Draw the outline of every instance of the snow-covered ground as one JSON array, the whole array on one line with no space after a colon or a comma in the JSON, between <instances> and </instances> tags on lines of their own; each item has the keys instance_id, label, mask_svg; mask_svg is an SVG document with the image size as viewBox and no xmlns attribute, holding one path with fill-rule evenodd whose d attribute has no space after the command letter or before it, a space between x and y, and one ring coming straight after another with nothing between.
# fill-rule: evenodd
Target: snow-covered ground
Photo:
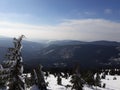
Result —
<instances>
[{"instance_id":1,"label":"snow-covered ground","mask_svg":"<svg viewBox=\"0 0 120 90\"><path fill-rule=\"evenodd\" d=\"M120 76L114 75L116 76L107 75L106 74L106 79L102 79L101 82L102 86L105 82L106 86L107 87L103 88L97 87L97 88L93 86L94 87L90 87L86 85L83 87L83 90L120 90L120 84L119 86L120 82ZM58 85L57 83L57 79L58 78L54 77L54 75L49 75L49 76L46 80L46 82L49 82L48 87L47 86L48 90L71 90L71 87L68 86L73 85L70 83L71 77L67 78L69 79L62 78L62 85ZM28 90L40 90L35 86L34 86L30 89ZM116 80L112 80L115 78L116 77Z\"/></svg>"},{"instance_id":2,"label":"snow-covered ground","mask_svg":"<svg viewBox=\"0 0 120 90\"><path fill-rule=\"evenodd\" d=\"M120 76L117 75L113 76L107 75L105 80L104 78L102 81L102 83L106 83L106 87L105 90L120 90ZM112 80L115 78L116 78L116 80Z\"/></svg>"},{"instance_id":3,"label":"snow-covered ground","mask_svg":"<svg viewBox=\"0 0 120 90\"><path fill-rule=\"evenodd\" d=\"M67 78L69 79L62 78L62 85L58 85L57 82L57 78L52 75L50 75L47 79L46 81L49 82L48 87L48 89L53 90L66 90L68 88L64 86L68 85L71 85L70 80L71 77ZM69 86L68 89L69 90Z\"/></svg>"}]
</instances>

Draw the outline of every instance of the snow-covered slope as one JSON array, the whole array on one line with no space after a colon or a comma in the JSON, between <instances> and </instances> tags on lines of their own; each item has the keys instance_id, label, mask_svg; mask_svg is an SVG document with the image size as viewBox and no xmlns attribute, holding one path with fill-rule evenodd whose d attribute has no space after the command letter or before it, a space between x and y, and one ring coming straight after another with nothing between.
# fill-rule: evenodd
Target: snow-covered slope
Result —
<instances>
[{"instance_id":1,"label":"snow-covered slope","mask_svg":"<svg viewBox=\"0 0 120 90\"><path fill-rule=\"evenodd\" d=\"M113 76L108 75L107 77L106 75L106 79L104 79L103 78L102 83L106 83L106 87L105 90L120 90L120 76L117 75ZM117 78L116 79L116 80L113 79Z\"/></svg>"},{"instance_id":2,"label":"snow-covered slope","mask_svg":"<svg viewBox=\"0 0 120 90\"><path fill-rule=\"evenodd\" d=\"M106 86L105 88L96 87L92 86L94 87L89 87L88 85L84 85L83 90L120 90L120 84L119 86L120 82L120 76L116 75L115 76L107 75L106 78L101 80L101 82L102 86L105 82ZM71 87L69 87L73 85L70 83L71 77L67 78L69 79L62 78L62 85L58 85L57 83L57 79L58 78L54 77L54 75L49 75L49 76L46 80L46 82L50 82L48 84L48 88L47 86L48 90L71 90ZM32 88L28 90L40 90L36 87L38 86L33 85L35 86L31 87ZM117 80L114 80L115 79Z\"/></svg>"},{"instance_id":3,"label":"snow-covered slope","mask_svg":"<svg viewBox=\"0 0 120 90\"><path fill-rule=\"evenodd\" d=\"M71 85L70 80L70 76L68 79L62 78L62 85L58 85L57 82L57 78L52 75L50 75L47 79L46 81L49 82L48 87L48 89L53 90L66 90L67 87L64 86ZM68 88L69 88L69 87L68 86Z\"/></svg>"}]
</instances>

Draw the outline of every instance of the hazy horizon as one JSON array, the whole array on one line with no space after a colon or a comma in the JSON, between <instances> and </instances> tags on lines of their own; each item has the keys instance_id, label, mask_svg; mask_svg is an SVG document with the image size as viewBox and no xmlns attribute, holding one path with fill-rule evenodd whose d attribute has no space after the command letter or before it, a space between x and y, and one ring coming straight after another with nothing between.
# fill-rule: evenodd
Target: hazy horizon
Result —
<instances>
[{"instance_id":1,"label":"hazy horizon","mask_svg":"<svg viewBox=\"0 0 120 90\"><path fill-rule=\"evenodd\" d=\"M119 41L109 40L82 40L68 39L29 39L26 37L25 36L24 40L27 41L39 43L48 43L54 41L52 42L56 41L60 42L59 41L61 42L62 41L68 42L69 41L75 41L86 42L90 42L103 41L114 42L118 42L119 44ZM1 36L0 35L1 38L0 39L12 39L10 41L15 37L15 38L17 38L20 36L15 36L17 37L13 36L14 37Z\"/></svg>"}]
</instances>

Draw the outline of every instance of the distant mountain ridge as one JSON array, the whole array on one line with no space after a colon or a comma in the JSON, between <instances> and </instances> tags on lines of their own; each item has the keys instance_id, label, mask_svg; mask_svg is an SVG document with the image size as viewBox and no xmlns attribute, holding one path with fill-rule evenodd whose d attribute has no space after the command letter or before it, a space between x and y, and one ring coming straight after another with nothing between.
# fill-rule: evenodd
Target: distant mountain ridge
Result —
<instances>
[{"instance_id":1,"label":"distant mountain ridge","mask_svg":"<svg viewBox=\"0 0 120 90\"><path fill-rule=\"evenodd\" d=\"M87 68L92 67L99 67L104 66L104 67L108 66L119 67L120 65L120 61L119 57L120 53L120 44L119 42L111 41L103 41L105 40L99 41L86 42L82 41L67 40L59 41L52 41L48 43L40 43L28 41L23 40L23 48L22 53L25 65L28 66L33 67L39 64L40 63L44 65L44 66L51 67L62 67L71 66L77 63L78 63L83 67ZM7 48L12 46L12 38L7 38L1 39L0 37L0 61L1 63L4 59L4 55L6 54L7 50Z\"/></svg>"},{"instance_id":2,"label":"distant mountain ridge","mask_svg":"<svg viewBox=\"0 0 120 90\"><path fill-rule=\"evenodd\" d=\"M99 45L112 46L119 46L120 44L120 42L114 41L108 41L104 40L96 41L87 42L83 41L71 40L63 40L59 41L53 41L48 44L62 45L73 45L86 44L90 44Z\"/></svg>"}]
</instances>

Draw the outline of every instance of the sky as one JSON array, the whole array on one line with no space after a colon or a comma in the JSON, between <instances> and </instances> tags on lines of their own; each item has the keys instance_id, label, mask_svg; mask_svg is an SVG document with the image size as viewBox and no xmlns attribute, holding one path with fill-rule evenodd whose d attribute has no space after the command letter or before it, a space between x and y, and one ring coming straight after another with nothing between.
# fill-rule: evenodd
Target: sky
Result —
<instances>
[{"instance_id":1,"label":"sky","mask_svg":"<svg viewBox=\"0 0 120 90\"><path fill-rule=\"evenodd\" d=\"M120 41L120 0L0 0L0 36L14 37L18 37L22 34L24 34L28 40L39 40L43 39L48 40L75 40L90 41L101 40Z\"/></svg>"}]
</instances>

